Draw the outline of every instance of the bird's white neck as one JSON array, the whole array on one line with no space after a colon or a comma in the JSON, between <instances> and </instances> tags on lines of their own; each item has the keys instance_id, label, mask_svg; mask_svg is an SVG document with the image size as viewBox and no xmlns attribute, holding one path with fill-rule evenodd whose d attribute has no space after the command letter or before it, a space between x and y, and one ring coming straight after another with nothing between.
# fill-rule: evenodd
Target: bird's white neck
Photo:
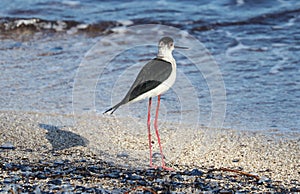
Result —
<instances>
[{"instance_id":1,"label":"bird's white neck","mask_svg":"<svg viewBox=\"0 0 300 194\"><path fill-rule=\"evenodd\" d=\"M157 58L159 58L169 62L172 64L176 65L175 60L172 54L172 50L168 49L165 47L160 47L157 55Z\"/></svg>"}]
</instances>

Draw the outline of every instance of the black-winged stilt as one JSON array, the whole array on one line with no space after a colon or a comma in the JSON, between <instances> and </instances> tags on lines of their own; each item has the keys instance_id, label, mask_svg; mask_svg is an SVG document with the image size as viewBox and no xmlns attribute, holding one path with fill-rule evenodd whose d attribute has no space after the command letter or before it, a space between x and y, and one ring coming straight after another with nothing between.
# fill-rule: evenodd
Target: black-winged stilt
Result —
<instances>
[{"instance_id":1,"label":"black-winged stilt","mask_svg":"<svg viewBox=\"0 0 300 194\"><path fill-rule=\"evenodd\" d=\"M150 157L150 166L153 167L152 158L151 123L150 114L152 99L152 97L158 96L155 118L154 122L154 126L160 150L161 157L162 163L162 168L167 170L171 170L171 168L166 167L159 134L157 121L160 102L160 98L161 94L165 92L174 84L176 77L176 62L171 52L176 48L187 49L186 47L175 46L172 38L168 37L162 37L159 42L157 57L148 62L141 70L133 84L124 98L117 104L111 108L104 112L105 113L111 112L111 114L119 107L124 104L138 101L144 99L149 98L148 111L148 117L147 122L149 143Z\"/></svg>"}]
</instances>

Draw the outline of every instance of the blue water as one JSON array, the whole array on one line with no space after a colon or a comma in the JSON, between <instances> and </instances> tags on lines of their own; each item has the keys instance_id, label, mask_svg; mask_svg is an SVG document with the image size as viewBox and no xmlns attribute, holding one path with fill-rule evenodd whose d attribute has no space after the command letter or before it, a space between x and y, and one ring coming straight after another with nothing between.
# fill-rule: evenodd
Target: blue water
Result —
<instances>
[{"instance_id":1,"label":"blue water","mask_svg":"<svg viewBox=\"0 0 300 194\"><path fill-rule=\"evenodd\" d=\"M271 14L299 9L299 2L295 0L286 1L282 0L268 1L256 1L242 0L238 1L230 0L219 1L203 0L201 2L193 1L148 1L104 1L90 0L86 1L72 0L59 1L43 0L27 0L29 1L17 0L12 1L4 0L1 3L1 11L0 13L2 17L37 18L49 20L73 20L88 23L96 23L100 21L136 20L141 20L148 24L149 21L160 22L166 22L181 25L191 25L191 23L220 23L246 20L252 18L266 14ZM185 28L192 28L192 26Z\"/></svg>"},{"instance_id":2,"label":"blue water","mask_svg":"<svg viewBox=\"0 0 300 194\"><path fill-rule=\"evenodd\" d=\"M226 111L223 126L228 128L264 130L273 129L299 131L300 127L300 25L300 2L296 0L286 1L282 0L258 1L249 0L203 1L101 1L93 0L85 1L17 0L13 1L3 0L0 4L0 36L1 40L0 51L0 101L2 110L16 110L67 113L72 113L72 94L77 71L85 55L98 41L112 33L120 32L119 27L127 28L134 25L151 23L172 26L185 31L199 40L212 55L221 71L226 91ZM136 72L138 68L134 69L133 64L144 63L155 55L155 47L147 48L132 48L111 61L112 65L104 71L104 78L97 77L92 79L106 80L107 84L95 86L96 90L96 98L95 102L96 110L100 112L111 106L109 89L114 86L114 77L120 75L130 68ZM198 99L198 104L194 105L200 110L199 123L206 126L209 121L212 109L211 91L202 75L197 72L187 59L178 52L174 52L179 71L186 75L192 86ZM164 119L183 122L180 111L191 112L191 107L180 107L180 103L174 92L170 91L163 96L165 110ZM132 116L144 118L147 103L144 101L130 107L138 114ZM122 116L122 109L118 115ZM120 92L120 98L124 95Z\"/></svg>"}]
</instances>

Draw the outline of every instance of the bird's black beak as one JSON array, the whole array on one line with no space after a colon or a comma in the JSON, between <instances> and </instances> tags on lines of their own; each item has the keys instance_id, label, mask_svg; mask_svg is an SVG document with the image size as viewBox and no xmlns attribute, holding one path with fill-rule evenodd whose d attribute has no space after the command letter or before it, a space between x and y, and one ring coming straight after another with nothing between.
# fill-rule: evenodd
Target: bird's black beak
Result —
<instances>
[{"instance_id":1,"label":"bird's black beak","mask_svg":"<svg viewBox=\"0 0 300 194\"><path fill-rule=\"evenodd\" d=\"M174 48L181 49L190 49L187 47L175 46L174 47Z\"/></svg>"}]
</instances>

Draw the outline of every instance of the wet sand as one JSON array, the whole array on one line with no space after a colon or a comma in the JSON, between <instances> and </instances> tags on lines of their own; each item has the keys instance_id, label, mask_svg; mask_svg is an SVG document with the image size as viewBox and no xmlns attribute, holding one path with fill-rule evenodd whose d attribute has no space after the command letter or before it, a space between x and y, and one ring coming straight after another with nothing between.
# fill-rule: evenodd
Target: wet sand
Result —
<instances>
[{"instance_id":1,"label":"wet sand","mask_svg":"<svg viewBox=\"0 0 300 194\"><path fill-rule=\"evenodd\" d=\"M214 192L227 191L231 192L244 191L276 191L285 192L300 191L300 155L300 137L297 131L285 132L273 130L267 131L244 131L225 129L215 129L163 122L160 126L161 137L165 155L168 166L174 168L173 172L152 169L148 169L148 143L147 130L144 121L131 118L118 118L114 116L92 115L69 115L49 114L30 112L19 112L1 111L0 116L0 146L1 164L0 189L6 191L13 186L24 190L24 183L31 185L31 190L36 192L37 184L42 185L39 189L43 191L51 191L53 185L60 189L67 187L65 183L67 180L69 186L80 185L86 188L101 188L107 191L124 192L139 187L157 192L162 192L167 190L189 192L209 191ZM83 182L73 176L60 177L57 185L57 177L52 176L57 169L44 174L44 178L40 178L31 171L42 165L52 167L56 165L76 169L82 166L88 169L84 178L90 181ZM156 165L160 165L160 157L155 137L154 140L154 161ZM174 180L169 181L165 180L176 175L181 177L176 180L182 187L167 187L166 182L170 185L174 184ZM27 176L33 177L29 182L23 172L33 173ZM137 177L127 176L126 173L135 175L145 182L137 181ZM237 170L239 172L229 172L225 169ZM208 186L195 186L195 182ZM103 167L102 171L98 170L99 166ZM77 187L70 190L74 192Z\"/></svg>"}]
</instances>

